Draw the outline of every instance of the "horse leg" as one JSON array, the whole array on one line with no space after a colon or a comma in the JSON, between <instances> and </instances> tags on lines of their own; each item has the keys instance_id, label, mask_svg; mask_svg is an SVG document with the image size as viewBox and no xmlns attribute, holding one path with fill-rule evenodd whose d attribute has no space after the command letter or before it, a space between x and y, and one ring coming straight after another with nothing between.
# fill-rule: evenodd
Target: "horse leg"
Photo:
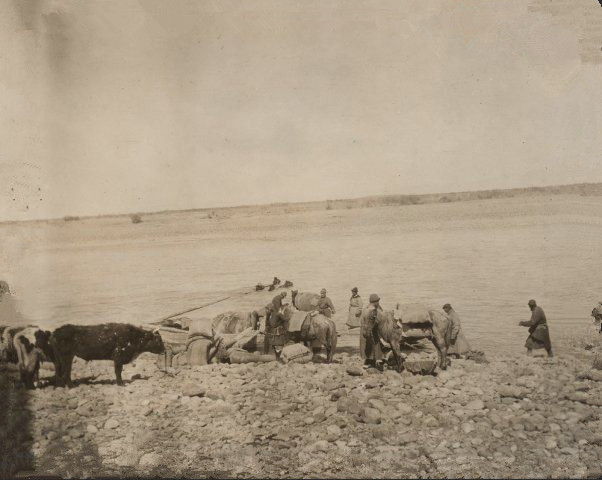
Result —
<instances>
[{"instance_id":1,"label":"horse leg","mask_svg":"<svg viewBox=\"0 0 602 480\"><path fill-rule=\"evenodd\" d=\"M431 340L438 352L439 358L439 366L442 370L446 369L448 365L447 352L447 346L444 338L438 335L434 334Z\"/></svg>"},{"instance_id":2,"label":"horse leg","mask_svg":"<svg viewBox=\"0 0 602 480\"><path fill-rule=\"evenodd\" d=\"M400 342L396 341L392 341L390 345L392 349L392 353L395 361L397 365L397 370L400 374L403 370L403 368L404 358L401 352L400 346Z\"/></svg>"}]
</instances>

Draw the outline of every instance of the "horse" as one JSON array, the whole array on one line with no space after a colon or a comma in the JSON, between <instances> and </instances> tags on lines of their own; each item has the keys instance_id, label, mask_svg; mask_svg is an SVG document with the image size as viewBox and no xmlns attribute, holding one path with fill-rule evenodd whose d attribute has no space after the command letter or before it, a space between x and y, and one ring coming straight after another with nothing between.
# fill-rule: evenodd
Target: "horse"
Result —
<instances>
[{"instance_id":1,"label":"horse","mask_svg":"<svg viewBox=\"0 0 602 480\"><path fill-rule=\"evenodd\" d=\"M288 304L281 312L276 314L281 316L284 320L287 340L297 343L303 342L309 349L314 341L325 347L327 358L327 364L332 362L337 342L337 337L336 324L326 316L319 314L313 315L307 314L299 331L293 332L288 332L289 323L294 312L299 311Z\"/></svg>"},{"instance_id":2,"label":"horse","mask_svg":"<svg viewBox=\"0 0 602 480\"><path fill-rule=\"evenodd\" d=\"M402 343L411 345L414 340L404 337L402 328L400 327L395 319L393 310L388 311L376 310L376 324L379 337L384 341L390 345L399 373L403 370L404 355L400 352ZM447 357L447 353L449 333L448 332L451 328L451 322L446 315L438 311L429 309L427 311L430 322L423 337L415 337L417 340L423 338L429 338L433 343L437 350L439 359L438 365L443 371L447 368L449 361Z\"/></svg>"}]
</instances>

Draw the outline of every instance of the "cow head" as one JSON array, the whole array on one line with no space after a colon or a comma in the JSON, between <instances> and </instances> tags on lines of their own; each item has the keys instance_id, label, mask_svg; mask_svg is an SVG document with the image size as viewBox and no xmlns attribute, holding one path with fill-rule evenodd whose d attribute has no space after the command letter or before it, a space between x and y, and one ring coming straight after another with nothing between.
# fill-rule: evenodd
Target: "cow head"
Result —
<instances>
[{"instance_id":1,"label":"cow head","mask_svg":"<svg viewBox=\"0 0 602 480\"><path fill-rule=\"evenodd\" d=\"M46 331L40 329L34 333L35 339L35 347L42 351L47 360L48 359L52 361L54 356L52 349L49 342L51 336L51 332L46 330Z\"/></svg>"},{"instance_id":2,"label":"cow head","mask_svg":"<svg viewBox=\"0 0 602 480\"><path fill-rule=\"evenodd\" d=\"M145 352L146 351L157 354L165 353L165 347L158 329L145 333L144 342L143 348Z\"/></svg>"}]
</instances>

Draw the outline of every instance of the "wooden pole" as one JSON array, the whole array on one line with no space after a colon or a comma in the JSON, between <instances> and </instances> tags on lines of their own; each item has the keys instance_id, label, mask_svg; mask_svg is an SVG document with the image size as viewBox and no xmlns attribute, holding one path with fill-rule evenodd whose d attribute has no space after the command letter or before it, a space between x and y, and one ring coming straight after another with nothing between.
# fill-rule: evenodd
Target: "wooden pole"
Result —
<instances>
[{"instance_id":1,"label":"wooden pole","mask_svg":"<svg viewBox=\"0 0 602 480\"><path fill-rule=\"evenodd\" d=\"M234 297L238 295L229 295L229 296L195 307L166 316L154 322L149 323L151 324L157 324L169 319L200 309L213 305ZM255 290L250 290L240 294L240 296L247 295Z\"/></svg>"}]
</instances>

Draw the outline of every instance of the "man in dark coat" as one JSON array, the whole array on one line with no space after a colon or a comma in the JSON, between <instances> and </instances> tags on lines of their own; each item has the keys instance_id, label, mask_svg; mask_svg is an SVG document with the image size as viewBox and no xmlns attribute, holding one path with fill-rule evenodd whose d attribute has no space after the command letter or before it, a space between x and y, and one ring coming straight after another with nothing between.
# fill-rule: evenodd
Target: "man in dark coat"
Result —
<instances>
[{"instance_id":1,"label":"man in dark coat","mask_svg":"<svg viewBox=\"0 0 602 480\"><path fill-rule=\"evenodd\" d=\"M283 306L284 306L283 301L287 294L286 291L274 296L271 303L266 306L266 324L265 331L264 350L264 354L270 353L270 345L274 346L273 339L274 333L271 329L276 327L276 323L281 323L282 319L277 320L276 317L282 310Z\"/></svg>"},{"instance_id":2,"label":"man in dark coat","mask_svg":"<svg viewBox=\"0 0 602 480\"><path fill-rule=\"evenodd\" d=\"M322 289L320 293L320 297L318 301L317 308L319 313L329 318L335 313L335 309L333 304L329 297L326 296L326 289Z\"/></svg>"},{"instance_id":3,"label":"man in dark coat","mask_svg":"<svg viewBox=\"0 0 602 480\"><path fill-rule=\"evenodd\" d=\"M266 328L264 348L264 353L269 354L272 349L275 351L277 359L278 357L279 359L282 348L286 343L287 339L286 330L286 323L283 314L280 312L273 312L266 321Z\"/></svg>"},{"instance_id":4,"label":"man in dark coat","mask_svg":"<svg viewBox=\"0 0 602 480\"><path fill-rule=\"evenodd\" d=\"M376 319L378 310L383 310L379 303L381 298L376 294L371 294L369 298L369 304L362 312L360 319L360 354L364 361L365 367L378 366L382 363L383 356L377 329Z\"/></svg>"},{"instance_id":5,"label":"man in dark coat","mask_svg":"<svg viewBox=\"0 0 602 480\"><path fill-rule=\"evenodd\" d=\"M521 321L518 325L529 327L529 336L526 341L525 346L527 349L527 354L531 355L533 349L545 348L549 357L553 357L551 342L545 314L542 308L537 305L535 300L529 300L528 305L532 312L531 320L527 321Z\"/></svg>"}]
</instances>

